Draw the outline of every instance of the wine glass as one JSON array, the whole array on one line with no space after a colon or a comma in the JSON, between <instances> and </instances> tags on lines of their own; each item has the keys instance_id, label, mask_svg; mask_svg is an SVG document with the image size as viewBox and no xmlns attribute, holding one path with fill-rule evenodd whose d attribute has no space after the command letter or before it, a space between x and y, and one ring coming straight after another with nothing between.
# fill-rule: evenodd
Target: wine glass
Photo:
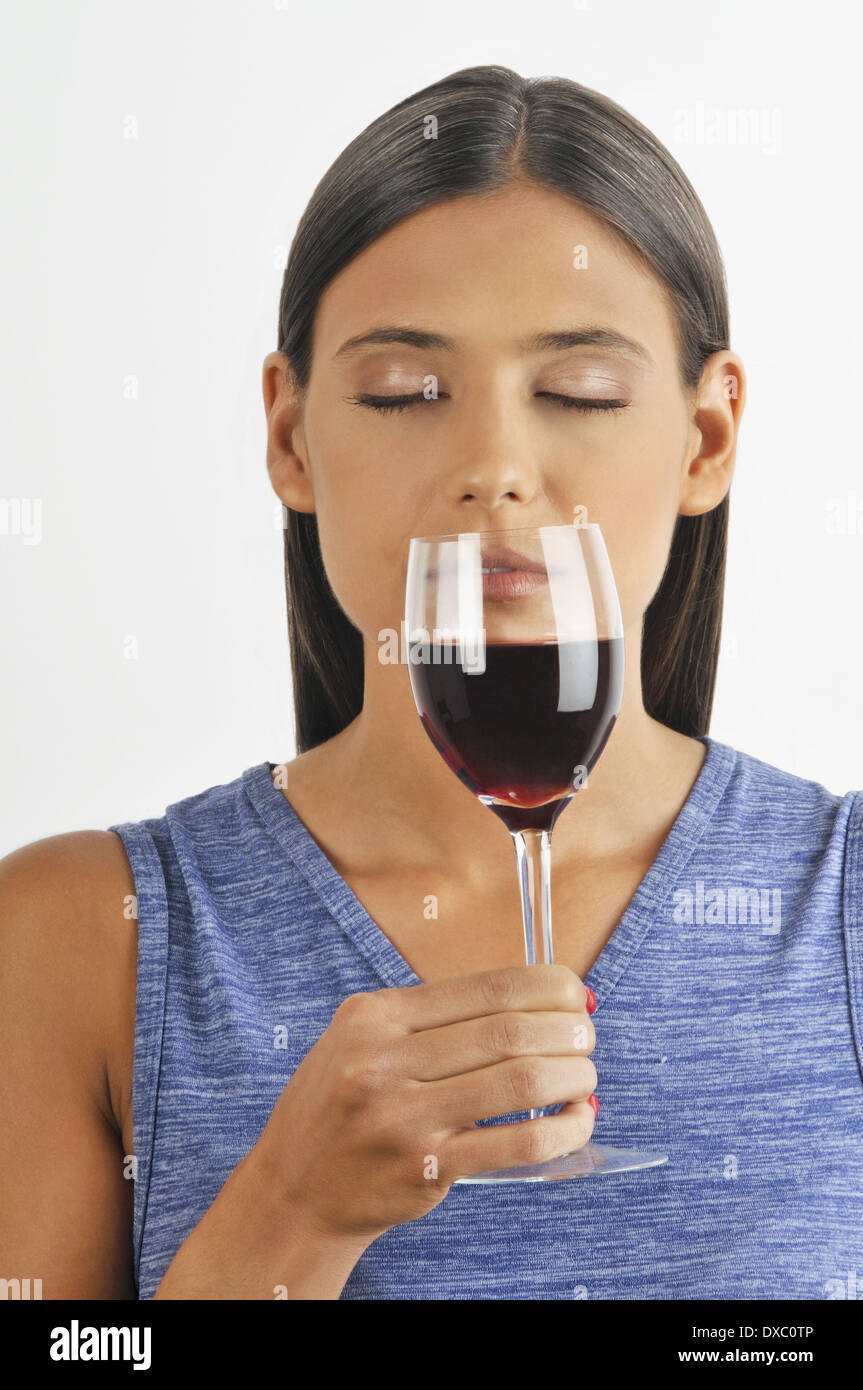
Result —
<instances>
[{"instance_id":1,"label":"wine glass","mask_svg":"<svg viewBox=\"0 0 863 1390\"><path fill-rule=\"evenodd\" d=\"M601 755L619 712L623 689L624 646L620 605L606 546L598 523L585 523L410 538L405 613L411 688L425 730L448 766L507 827L515 844L527 964L553 963L550 885L550 837L554 825ZM663 1153L614 1148L590 1142L582 1149L546 1162L456 1178L461 1183L523 1182L586 1176L656 1166L668 1160ZM529 1110L530 1119L556 1113L558 1105Z\"/></svg>"}]
</instances>

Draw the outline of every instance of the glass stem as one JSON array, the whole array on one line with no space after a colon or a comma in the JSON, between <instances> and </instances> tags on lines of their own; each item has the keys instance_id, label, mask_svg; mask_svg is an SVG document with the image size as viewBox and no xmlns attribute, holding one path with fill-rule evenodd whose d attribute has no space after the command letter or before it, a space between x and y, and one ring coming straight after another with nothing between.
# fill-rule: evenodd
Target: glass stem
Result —
<instances>
[{"instance_id":1,"label":"glass stem","mask_svg":"<svg viewBox=\"0 0 863 1390\"><path fill-rule=\"evenodd\" d=\"M530 965L540 963L553 964L550 883L550 831L527 829L511 832L516 851L524 930L526 963ZM553 1106L529 1110L531 1120L553 1113Z\"/></svg>"}]
</instances>

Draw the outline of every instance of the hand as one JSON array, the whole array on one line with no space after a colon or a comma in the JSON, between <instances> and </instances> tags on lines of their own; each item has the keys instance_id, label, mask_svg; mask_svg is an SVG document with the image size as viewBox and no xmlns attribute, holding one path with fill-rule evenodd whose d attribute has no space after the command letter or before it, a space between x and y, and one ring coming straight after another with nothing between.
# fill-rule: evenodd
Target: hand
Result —
<instances>
[{"instance_id":1,"label":"hand","mask_svg":"<svg viewBox=\"0 0 863 1390\"><path fill-rule=\"evenodd\" d=\"M394 1225L422 1217L444 1199L454 1179L492 1169L538 1163L581 1148L590 1137L596 1118L587 1098L597 1085L597 1072L589 1056L596 1042L582 981L565 965L532 965L459 976L435 983L351 995L338 1007L331 1022L287 1083L252 1154L288 1211L301 1212L304 1223L328 1237L368 1243ZM475 1128L475 1120L565 1102L559 1114L505 1125Z\"/></svg>"}]
</instances>

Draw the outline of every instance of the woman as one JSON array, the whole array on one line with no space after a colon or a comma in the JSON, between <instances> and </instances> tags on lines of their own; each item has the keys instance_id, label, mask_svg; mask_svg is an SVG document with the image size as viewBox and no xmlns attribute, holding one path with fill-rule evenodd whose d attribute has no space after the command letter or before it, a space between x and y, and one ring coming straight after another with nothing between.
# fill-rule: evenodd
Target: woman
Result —
<instances>
[{"instance_id":1,"label":"woman","mask_svg":"<svg viewBox=\"0 0 863 1390\"><path fill-rule=\"evenodd\" d=\"M4 1153L4 1186L18 1195L2 1252L8 1268L44 1271L44 1296L171 1298L823 1298L863 1264L863 924L860 919L862 792L839 796L707 737L719 644L729 491L746 388L742 362L730 348L722 261L704 210L679 166L647 130L607 98L566 80L527 80L501 67L460 71L399 103L350 143L316 189L293 241L280 302L279 347L263 363L270 481L286 509L285 560L299 756L284 766L265 762L146 821L37 842L6 858L2 871L16 1059L5 1080L14 1148ZM604 754L554 829L556 966L525 968L512 847L500 824L445 767L417 719L405 666L379 660L381 634L400 627L409 536L570 523L578 507L602 526L621 598L628 674L621 713ZM452 1186L455 1177L564 1154L592 1139L669 1153L664 1166L564 1182ZM542 1104L562 1107L545 1119L504 1123Z\"/></svg>"}]
</instances>

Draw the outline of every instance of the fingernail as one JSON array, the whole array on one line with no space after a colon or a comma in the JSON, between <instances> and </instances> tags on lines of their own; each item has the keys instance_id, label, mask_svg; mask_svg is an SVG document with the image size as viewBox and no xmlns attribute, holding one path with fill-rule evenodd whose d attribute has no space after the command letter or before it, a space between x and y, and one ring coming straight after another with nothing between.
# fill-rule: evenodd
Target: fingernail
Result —
<instances>
[{"instance_id":1,"label":"fingernail","mask_svg":"<svg viewBox=\"0 0 863 1390\"><path fill-rule=\"evenodd\" d=\"M588 1104L590 1104L594 1112L595 1117L598 1116L599 1105L599 1101L596 1093L592 1093L588 1098Z\"/></svg>"},{"instance_id":2,"label":"fingernail","mask_svg":"<svg viewBox=\"0 0 863 1390\"><path fill-rule=\"evenodd\" d=\"M587 1011L590 1015L595 1011L597 1004L596 996L594 992L589 986L585 986L586 992L586 1005Z\"/></svg>"}]
</instances>

